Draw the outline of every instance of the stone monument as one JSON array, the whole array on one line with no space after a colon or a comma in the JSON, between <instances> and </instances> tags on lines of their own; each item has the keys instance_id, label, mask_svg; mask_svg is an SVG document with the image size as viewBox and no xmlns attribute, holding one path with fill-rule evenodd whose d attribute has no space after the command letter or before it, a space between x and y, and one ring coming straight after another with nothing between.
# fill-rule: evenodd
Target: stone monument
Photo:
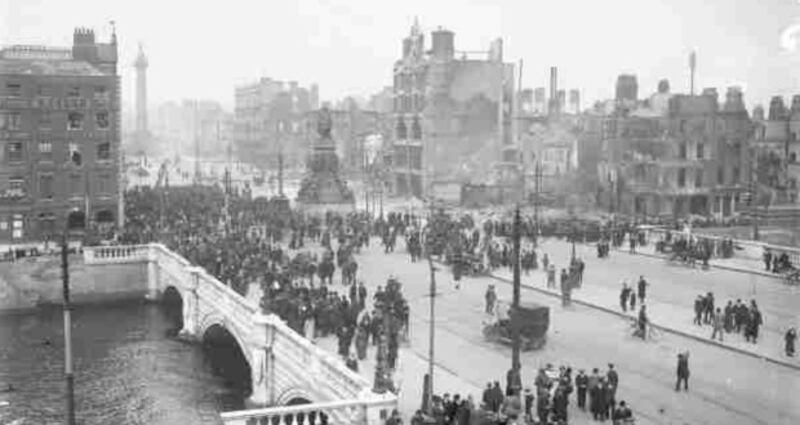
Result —
<instances>
[{"instance_id":1,"label":"stone monument","mask_svg":"<svg viewBox=\"0 0 800 425\"><path fill-rule=\"evenodd\" d=\"M322 108L317 115L317 126L318 136L314 142L306 164L307 170L296 199L296 205L302 210L309 212L316 212L323 213L327 211L348 212L355 210L355 201L353 193L339 173L339 161L336 151L336 145L331 136L332 122L330 111L326 108Z\"/></svg>"}]
</instances>

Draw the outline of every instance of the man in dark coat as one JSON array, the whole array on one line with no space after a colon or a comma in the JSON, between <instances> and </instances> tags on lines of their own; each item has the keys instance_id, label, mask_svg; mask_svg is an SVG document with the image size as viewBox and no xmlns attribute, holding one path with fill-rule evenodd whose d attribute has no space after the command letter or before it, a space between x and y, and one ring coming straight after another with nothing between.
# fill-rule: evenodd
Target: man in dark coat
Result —
<instances>
[{"instance_id":1,"label":"man in dark coat","mask_svg":"<svg viewBox=\"0 0 800 425\"><path fill-rule=\"evenodd\" d=\"M642 277L644 276L640 276L640 278L638 282L637 292L640 303L640 304L645 302L646 296L646 289L648 285L647 281Z\"/></svg>"},{"instance_id":2,"label":"man in dark coat","mask_svg":"<svg viewBox=\"0 0 800 425\"><path fill-rule=\"evenodd\" d=\"M608 370L606 376L611 394L611 399L615 401L616 392L618 387L619 381L619 377L617 372L614 368L614 364L608 363Z\"/></svg>"},{"instance_id":3,"label":"man in dark coat","mask_svg":"<svg viewBox=\"0 0 800 425\"><path fill-rule=\"evenodd\" d=\"M500 385L499 381L495 381L492 390L492 402L491 407L494 412L498 412L503 402L505 397Z\"/></svg>"},{"instance_id":4,"label":"man in dark coat","mask_svg":"<svg viewBox=\"0 0 800 425\"><path fill-rule=\"evenodd\" d=\"M603 380L598 380L596 385L592 386L590 385L590 410L594 419L596 420L600 420L602 416L602 409L604 397L602 386L606 384L604 384Z\"/></svg>"},{"instance_id":5,"label":"man in dark coat","mask_svg":"<svg viewBox=\"0 0 800 425\"><path fill-rule=\"evenodd\" d=\"M788 357L793 357L795 353L795 342L797 338L797 333L795 328L790 328L786 333L784 338L785 340L785 352Z\"/></svg>"},{"instance_id":6,"label":"man in dark coat","mask_svg":"<svg viewBox=\"0 0 800 425\"><path fill-rule=\"evenodd\" d=\"M492 402L493 398L493 394L492 383L488 382L486 387L483 392L482 397L482 403L488 407L490 410L493 406Z\"/></svg>"},{"instance_id":7,"label":"man in dark coat","mask_svg":"<svg viewBox=\"0 0 800 425\"><path fill-rule=\"evenodd\" d=\"M537 395L537 415L539 419L539 424L548 425L548 417L550 408L549 395L548 391L544 389L540 389Z\"/></svg>"},{"instance_id":8,"label":"man in dark coat","mask_svg":"<svg viewBox=\"0 0 800 425\"><path fill-rule=\"evenodd\" d=\"M685 391L688 391L688 380L690 375L689 364L688 365L689 351L682 353L678 354L677 365L677 371L676 369L677 379L675 389L675 391L679 391L681 382L683 382Z\"/></svg>"},{"instance_id":9,"label":"man in dark coat","mask_svg":"<svg viewBox=\"0 0 800 425\"><path fill-rule=\"evenodd\" d=\"M705 304L706 300L703 295L698 295L694 303L694 308L695 316L693 324L701 326L702 324L702 315L705 308Z\"/></svg>"},{"instance_id":10,"label":"man in dark coat","mask_svg":"<svg viewBox=\"0 0 800 425\"><path fill-rule=\"evenodd\" d=\"M585 375L584 370L581 369L578 374L575 378L575 386L577 389L577 398L578 408L585 411L586 409L586 398L589 381L588 375Z\"/></svg>"},{"instance_id":11,"label":"man in dark coat","mask_svg":"<svg viewBox=\"0 0 800 425\"><path fill-rule=\"evenodd\" d=\"M751 307L749 313L749 319L745 333L746 340L753 343L757 342L760 327L763 323L763 318L754 301L751 301Z\"/></svg>"}]
</instances>

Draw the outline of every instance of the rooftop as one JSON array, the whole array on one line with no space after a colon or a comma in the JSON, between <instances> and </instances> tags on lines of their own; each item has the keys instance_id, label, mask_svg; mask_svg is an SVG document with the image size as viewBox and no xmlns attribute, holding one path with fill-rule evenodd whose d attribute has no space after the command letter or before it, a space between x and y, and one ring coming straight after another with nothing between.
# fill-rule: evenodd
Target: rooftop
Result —
<instances>
[{"instance_id":1,"label":"rooftop","mask_svg":"<svg viewBox=\"0 0 800 425\"><path fill-rule=\"evenodd\" d=\"M84 61L73 60L72 51L68 48L55 48L43 46L13 45L0 49L0 74L11 75L52 75L75 76L101 76L106 74Z\"/></svg>"},{"instance_id":2,"label":"rooftop","mask_svg":"<svg viewBox=\"0 0 800 425\"><path fill-rule=\"evenodd\" d=\"M45 75L68 76L104 76L106 74L87 62L83 61L49 59L0 59L0 75Z\"/></svg>"}]
</instances>

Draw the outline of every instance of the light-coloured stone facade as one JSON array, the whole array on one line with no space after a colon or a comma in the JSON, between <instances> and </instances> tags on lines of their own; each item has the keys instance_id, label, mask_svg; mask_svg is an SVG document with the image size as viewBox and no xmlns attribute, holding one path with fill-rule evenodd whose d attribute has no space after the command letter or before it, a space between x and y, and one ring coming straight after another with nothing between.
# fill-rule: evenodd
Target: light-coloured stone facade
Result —
<instances>
[{"instance_id":1,"label":"light-coloured stone facade","mask_svg":"<svg viewBox=\"0 0 800 425\"><path fill-rule=\"evenodd\" d=\"M348 369L339 358L315 345L292 330L276 315L264 315L254 301L241 296L199 267L192 266L187 260L160 244L134 246L89 247L84 249L84 260L87 266L140 262L147 263L147 299L156 300L171 286L181 295L183 310L183 328L180 332L182 336L192 339L202 339L209 328L215 325L222 326L231 333L239 345L251 369L252 394L249 401L253 404L273 407L251 411L233 412L222 416L226 424L246 423L247 419L277 416L295 412L298 407L279 407L296 398L310 400L313 404L301 406L300 412L325 411L335 423L377 423L379 417L396 408L397 400L394 396L379 396L372 393L370 383L356 373Z\"/></svg>"}]
</instances>

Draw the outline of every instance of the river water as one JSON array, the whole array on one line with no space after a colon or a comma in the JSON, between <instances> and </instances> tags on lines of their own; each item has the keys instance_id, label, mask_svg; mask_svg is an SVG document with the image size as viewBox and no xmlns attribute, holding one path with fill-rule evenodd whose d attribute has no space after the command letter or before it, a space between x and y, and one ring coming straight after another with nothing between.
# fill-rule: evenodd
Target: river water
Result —
<instances>
[{"instance_id":1,"label":"river water","mask_svg":"<svg viewBox=\"0 0 800 425\"><path fill-rule=\"evenodd\" d=\"M175 324L170 315L161 305L130 302L125 304L77 306L73 313L73 343L77 423L86 425L131 424L221 424L218 412L244 408L245 392L234 388L212 373L211 355L198 344L191 344L173 338ZM63 375L63 321L60 307L44 309L27 315L0 316L0 425L22 418L22 424L63 424L65 406L65 385Z\"/></svg>"}]
</instances>

